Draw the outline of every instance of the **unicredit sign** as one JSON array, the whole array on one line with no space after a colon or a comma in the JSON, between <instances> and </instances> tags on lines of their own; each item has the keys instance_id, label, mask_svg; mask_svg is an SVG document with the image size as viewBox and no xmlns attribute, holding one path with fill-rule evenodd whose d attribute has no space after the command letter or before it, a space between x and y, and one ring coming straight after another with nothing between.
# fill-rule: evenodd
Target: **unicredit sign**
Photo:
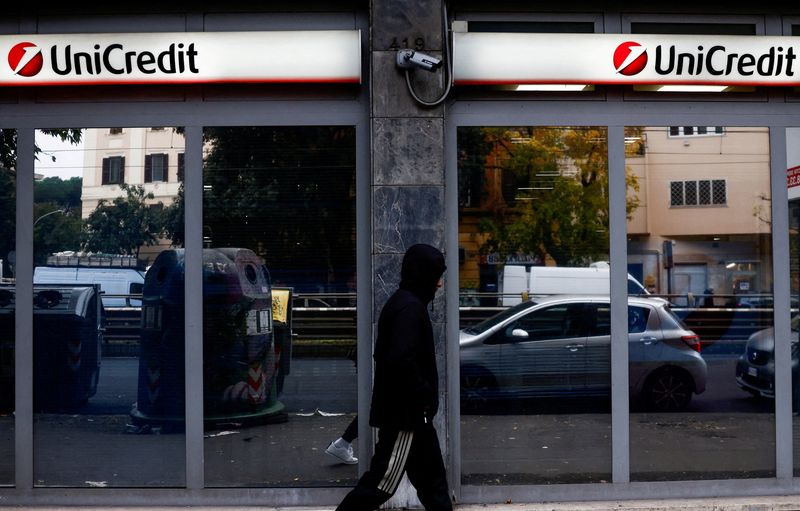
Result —
<instances>
[{"instance_id":1,"label":"unicredit sign","mask_svg":"<svg viewBox=\"0 0 800 511\"><path fill-rule=\"evenodd\" d=\"M0 86L162 83L224 83L305 82L360 83L360 32L355 30L323 31L235 32L116 34L40 35L0 36L0 55L6 55L5 63L0 62Z\"/></svg>"},{"instance_id":2,"label":"unicredit sign","mask_svg":"<svg viewBox=\"0 0 800 511\"><path fill-rule=\"evenodd\" d=\"M457 84L545 84L549 83L620 84L772 85L777 86L800 85L800 37L646 35L630 34L556 34L478 33L461 32L454 34L454 79Z\"/></svg>"}]
</instances>

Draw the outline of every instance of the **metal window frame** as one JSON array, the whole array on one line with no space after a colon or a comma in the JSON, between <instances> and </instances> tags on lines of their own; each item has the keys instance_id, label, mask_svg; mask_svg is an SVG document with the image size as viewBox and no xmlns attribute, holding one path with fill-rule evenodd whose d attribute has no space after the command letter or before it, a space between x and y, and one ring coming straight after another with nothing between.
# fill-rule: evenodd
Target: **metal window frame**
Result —
<instances>
[{"instance_id":1,"label":"metal window frame","mask_svg":"<svg viewBox=\"0 0 800 511\"><path fill-rule=\"evenodd\" d=\"M17 200L16 219L17 267L17 304L15 318L16 340L33 339L33 207L34 135L36 129L75 126L95 128L130 127L184 126L186 144L184 162L186 256L185 355L186 380L185 487L175 488L84 488L34 487L33 382L33 348L31 342L15 342L15 389L14 486L0 487L0 500L5 505L59 506L69 501L70 505L109 507L124 505L180 506L272 505L277 506L335 504L347 493L349 487L205 488L203 465L204 461L202 366L202 350L196 349L196 343L202 343L202 158L204 126L315 126L338 125L354 126L356 134L356 267L360 275L371 275L372 244L369 105L364 86L351 93L332 92L315 95L278 91L273 94L264 91L233 98L204 97L202 87L178 88L178 95L152 100L137 98L100 101L45 101L34 90L20 91L18 101L0 102L1 128L17 130ZM357 287L358 389L371 389L372 368L372 290L370 278L358 278ZM330 16L277 16L282 28L356 28L368 34L367 16L357 13L334 13ZM366 470L373 446L368 424L369 390L358 394L360 473ZM203 14L188 14L181 18L181 29L195 32L209 29ZM42 28L32 19L21 20L20 33L33 33ZM368 40L362 37L362 67L368 76ZM270 20L268 16L245 17L245 22L262 26ZM125 31L130 21L121 20L113 27ZM58 25L59 32L69 26Z\"/></svg>"},{"instance_id":2,"label":"metal window frame","mask_svg":"<svg viewBox=\"0 0 800 511\"><path fill-rule=\"evenodd\" d=\"M357 267L360 274L371 274L371 244L369 152L369 125L364 101L325 100L296 102L277 101L205 102L195 98L184 103L54 104L24 103L0 106L4 128L18 130L17 218L16 225L18 272L17 290L15 364L16 370L15 487L0 488L0 498L7 505L56 505L60 504L113 506L121 503L159 505L228 505L235 501L242 505L268 502L281 505L332 503L343 497L347 488L205 488L203 469L203 432L202 350L196 349L202 338L202 126L308 126L341 125L353 126L356 131L356 185ZM20 340L32 339L33 179L33 139L36 128L72 126L77 118L84 127L184 126L186 142L185 158L186 290L185 360L186 374L186 488L106 488L102 489L34 487L32 386L33 354L32 344ZM370 278L357 280L357 309L359 360L359 388L369 388L371 381L371 295ZM365 422L368 415L368 397L359 392L358 411ZM359 435L359 448L361 453L370 452L369 435Z\"/></svg>"},{"instance_id":3,"label":"metal window frame","mask_svg":"<svg viewBox=\"0 0 800 511\"><path fill-rule=\"evenodd\" d=\"M798 492L800 480L793 477L791 378L789 335L789 284L787 278L789 265L788 204L786 185L786 126L800 126L800 106L794 107L779 94L770 94L768 103L741 102L732 114L728 103L692 101L627 102L622 100L622 91L615 91L606 102L566 101L456 101L450 105L446 122L446 210L447 214L446 237L448 246L458 246L457 160L457 129L462 126L604 126L608 129L611 261L627 261L624 126L656 126L685 125L769 127L770 136L770 165L773 227L772 238L775 311L786 311L775 316L776 339L786 339L776 347L776 380L780 386L776 393L775 429L776 451L776 478L653 482L630 482L629 437L626 265L611 265L612 329L612 482L607 484L478 486L461 484L461 443L458 368L458 321L449 321L447 326L449 379L448 388L455 416L449 445L451 454L449 470L460 501L466 503L519 502L530 501L533 495L537 501L605 500L647 498L684 498L718 496L777 495ZM448 318L458 318L458 281L453 278L446 283ZM448 253L447 264L457 268L457 253Z\"/></svg>"}]
</instances>

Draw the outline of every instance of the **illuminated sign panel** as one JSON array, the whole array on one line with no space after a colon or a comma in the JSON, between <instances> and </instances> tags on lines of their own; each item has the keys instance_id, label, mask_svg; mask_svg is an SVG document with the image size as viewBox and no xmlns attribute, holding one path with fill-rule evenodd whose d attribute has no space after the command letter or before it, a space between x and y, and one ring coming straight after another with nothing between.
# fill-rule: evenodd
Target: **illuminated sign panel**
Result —
<instances>
[{"instance_id":1,"label":"illuminated sign panel","mask_svg":"<svg viewBox=\"0 0 800 511\"><path fill-rule=\"evenodd\" d=\"M354 30L323 30L318 31L228 32L122 34L10 35L0 36L0 55L5 56L5 62L0 62L0 86L178 83L361 83L360 31Z\"/></svg>"},{"instance_id":2,"label":"illuminated sign panel","mask_svg":"<svg viewBox=\"0 0 800 511\"><path fill-rule=\"evenodd\" d=\"M800 37L719 36L703 35L579 34L479 33L458 32L454 34L454 80L456 84L646 84L783 86L800 85Z\"/></svg>"}]
</instances>

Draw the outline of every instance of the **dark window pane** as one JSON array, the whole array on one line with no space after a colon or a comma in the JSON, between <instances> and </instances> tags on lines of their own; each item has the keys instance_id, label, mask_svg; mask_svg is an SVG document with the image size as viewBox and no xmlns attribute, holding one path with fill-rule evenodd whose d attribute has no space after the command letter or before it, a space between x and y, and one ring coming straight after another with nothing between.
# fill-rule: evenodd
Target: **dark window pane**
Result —
<instances>
[{"instance_id":1,"label":"dark window pane","mask_svg":"<svg viewBox=\"0 0 800 511\"><path fill-rule=\"evenodd\" d=\"M174 128L153 131L148 128L126 127L122 137L110 137L106 129L46 130L36 131L36 145L53 144L53 133L69 133L82 144L66 142L46 151L56 159L39 158L34 171L44 177L34 183L34 346L33 447L34 485L45 487L180 487L185 485L183 279L177 264L159 271L160 255L172 245L180 248L182 241L162 232L163 201L178 201L177 190L161 187L159 199L144 192L142 164L147 153L165 147L158 137L164 136L183 150L183 136ZM167 224L169 233L175 232L174 224L183 225L182 207ZM115 185L125 184L125 162L137 162L126 188ZM151 264L155 271L145 272Z\"/></svg>"},{"instance_id":2,"label":"dark window pane","mask_svg":"<svg viewBox=\"0 0 800 511\"><path fill-rule=\"evenodd\" d=\"M713 192L712 200L713 204L726 204L727 201L726 196L726 180L714 180L712 183L712 194Z\"/></svg>"},{"instance_id":3,"label":"dark window pane","mask_svg":"<svg viewBox=\"0 0 800 511\"><path fill-rule=\"evenodd\" d=\"M216 487L292 487L353 485L357 478L357 465L340 465L325 450L329 443L342 436L357 412L356 326L356 196L356 134L353 126L285 127L208 127L204 128L203 217L205 252L204 277L208 290L204 295L204 407L207 434L204 441L206 486ZM243 444L242 435L226 435L230 422L238 422L245 416L249 425L241 431L254 442ZM287 470L287 462L295 465L298 470Z\"/></svg>"},{"instance_id":4,"label":"dark window pane","mask_svg":"<svg viewBox=\"0 0 800 511\"><path fill-rule=\"evenodd\" d=\"M704 181L699 181L699 204L707 205L712 203L711 198L711 182L707 180L702 180Z\"/></svg>"},{"instance_id":5,"label":"dark window pane","mask_svg":"<svg viewBox=\"0 0 800 511\"><path fill-rule=\"evenodd\" d=\"M0 160L0 232L0 311L0 486L13 485L15 480L14 474L15 464L15 435L14 431L15 393L15 280L16 274L14 262L16 243L16 130L0 129L0 139L6 151ZM44 148L49 146L40 143Z\"/></svg>"},{"instance_id":6,"label":"dark window pane","mask_svg":"<svg viewBox=\"0 0 800 511\"><path fill-rule=\"evenodd\" d=\"M684 204L683 193L683 182L670 182L670 206L680 206Z\"/></svg>"},{"instance_id":7,"label":"dark window pane","mask_svg":"<svg viewBox=\"0 0 800 511\"><path fill-rule=\"evenodd\" d=\"M609 289L608 247L607 133L604 127L555 127L515 126L507 127L458 127L457 134L459 189L459 252L464 255L457 271L462 309L459 319L462 332L460 354L462 484L542 484L611 481L610 406L607 397L610 391L610 345L607 339L587 337L597 326L589 300L565 298L564 294L607 294ZM508 427L537 430L534 436L518 435ZM642 141L639 131L625 131L626 141ZM548 423L571 424L566 428L539 427ZM515 454L503 447L513 440ZM631 170L631 183L638 182Z\"/></svg>"},{"instance_id":8,"label":"dark window pane","mask_svg":"<svg viewBox=\"0 0 800 511\"><path fill-rule=\"evenodd\" d=\"M633 22L631 25L631 33L636 34L661 34L718 35L756 35L756 27L754 24L714 23L674 23L652 22Z\"/></svg>"},{"instance_id":9,"label":"dark window pane","mask_svg":"<svg viewBox=\"0 0 800 511\"><path fill-rule=\"evenodd\" d=\"M697 205L697 181L684 181L685 197L685 205Z\"/></svg>"},{"instance_id":10,"label":"dark window pane","mask_svg":"<svg viewBox=\"0 0 800 511\"><path fill-rule=\"evenodd\" d=\"M646 200L647 208L634 210L627 223L628 271L642 281L652 297L629 291L628 324L628 371L630 387L630 477L632 481L665 481L775 478L776 468L774 399L753 399L753 395L768 396L773 390L773 375L767 364L756 366L747 361L753 353L758 360L771 361L771 356L760 353L764 346L771 346L773 270L770 212L770 131L764 127L727 127L713 131L725 137L698 137L694 140L670 137L666 127L637 127L647 137L648 151L646 162L628 155L626 162L646 183L670 183L670 187L662 186L630 191L631 198ZM669 207L678 205L678 184L685 184L685 204L701 207ZM727 181L718 176L736 176Z\"/></svg>"}]
</instances>

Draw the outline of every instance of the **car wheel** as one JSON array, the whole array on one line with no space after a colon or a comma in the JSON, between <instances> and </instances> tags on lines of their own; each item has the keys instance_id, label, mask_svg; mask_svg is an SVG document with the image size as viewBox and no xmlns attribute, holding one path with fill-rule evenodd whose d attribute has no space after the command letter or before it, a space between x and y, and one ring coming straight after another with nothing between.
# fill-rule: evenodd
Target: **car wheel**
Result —
<instances>
[{"instance_id":1,"label":"car wheel","mask_svg":"<svg viewBox=\"0 0 800 511\"><path fill-rule=\"evenodd\" d=\"M468 410L475 410L484 408L490 404L495 393L496 385L496 380L487 370L477 367L464 367L461 371L461 394L462 406Z\"/></svg>"},{"instance_id":2,"label":"car wheel","mask_svg":"<svg viewBox=\"0 0 800 511\"><path fill-rule=\"evenodd\" d=\"M663 412L671 412L680 411L686 408L691 400L694 387L691 377L686 373L680 370L672 368L666 368L658 371L649 377L644 389L644 395L646 403L652 410Z\"/></svg>"}]
</instances>

